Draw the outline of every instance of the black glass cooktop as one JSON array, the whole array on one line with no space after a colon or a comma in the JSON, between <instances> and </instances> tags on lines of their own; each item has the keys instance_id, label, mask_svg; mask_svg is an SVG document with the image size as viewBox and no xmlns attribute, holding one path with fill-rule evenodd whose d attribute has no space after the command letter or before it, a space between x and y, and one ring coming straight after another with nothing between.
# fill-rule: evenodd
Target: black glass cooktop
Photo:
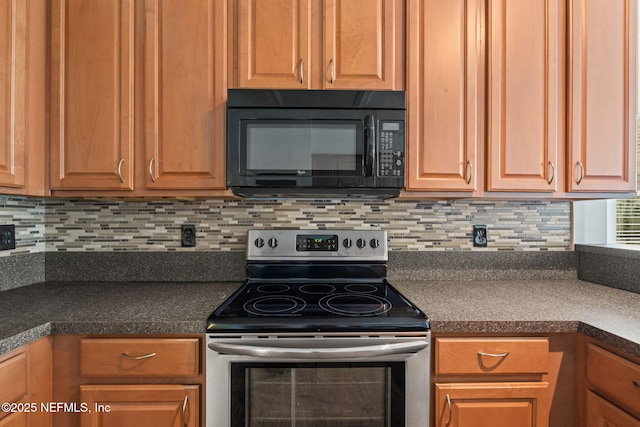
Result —
<instances>
[{"instance_id":1,"label":"black glass cooktop","mask_svg":"<svg viewBox=\"0 0 640 427\"><path fill-rule=\"evenodd\" d=\"M429 329L428 317L387 282L321 283L295 283L249 280L224 303L212 313L207 322L207 332L213 333L226 332L264 333L293 332L370 332L374 331L389 332L425 331Z\"/></svg>"}]
</instances>

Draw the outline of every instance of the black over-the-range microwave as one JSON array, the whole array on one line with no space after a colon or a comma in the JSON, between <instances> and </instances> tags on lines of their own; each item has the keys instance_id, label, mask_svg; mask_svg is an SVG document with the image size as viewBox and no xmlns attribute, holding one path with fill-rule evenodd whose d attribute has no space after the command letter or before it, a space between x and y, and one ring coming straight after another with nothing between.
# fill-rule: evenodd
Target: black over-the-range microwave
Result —
<instances>
[{"instance_id":1,"label":"black over-the-range microwave","mask_svg":"<svg viewBox=\"0 0 640 427\"><path fill-rule=\"evenodd\" d=\"M388 198L397 196L405 184L405 137L406 99L404 91L300 90L230 89L228 93L227 130L227 186L238 196L255 198L318 197L343 197Z\"/></svg>"}]
</instances>

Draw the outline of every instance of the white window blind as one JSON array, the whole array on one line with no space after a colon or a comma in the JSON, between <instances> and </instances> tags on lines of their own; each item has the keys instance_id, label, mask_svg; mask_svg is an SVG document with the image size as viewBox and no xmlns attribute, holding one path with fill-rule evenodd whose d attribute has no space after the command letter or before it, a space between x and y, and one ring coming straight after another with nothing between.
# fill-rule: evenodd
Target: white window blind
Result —
<instances>
[{"instance_id":1,"label":"white window blind","mask_svg":"<svg viewBox=\"0 0 640 427\"><path fill-rule=\"evenodd\" d=\"M640 245L640 197L636 197L629 199L621 199L617 201L616 210L616 239L618 243L633 244ZM636 121L636 145L637 165L640 165L640 116ZM640 173L637 173L637 189L640 190Z\"/></svg>"}]
</instances>

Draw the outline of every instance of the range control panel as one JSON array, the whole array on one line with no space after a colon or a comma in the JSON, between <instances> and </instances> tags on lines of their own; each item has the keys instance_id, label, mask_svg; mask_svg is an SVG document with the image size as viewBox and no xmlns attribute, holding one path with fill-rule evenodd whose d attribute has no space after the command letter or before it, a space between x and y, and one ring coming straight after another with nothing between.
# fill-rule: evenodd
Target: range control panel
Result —
<instances>
[{"instance_id":1,"label":"range control panel","mask_svg":"<svg viewBox=\"0 0 640 427\"><path fill-rule=\"evenodd\" d=\"M387 261L387 232L378 230L250 230L248 234L247 249L247 260L278 260L309 259L317 260L343 258L347 260Z\"/></svg>"}]
</instances>

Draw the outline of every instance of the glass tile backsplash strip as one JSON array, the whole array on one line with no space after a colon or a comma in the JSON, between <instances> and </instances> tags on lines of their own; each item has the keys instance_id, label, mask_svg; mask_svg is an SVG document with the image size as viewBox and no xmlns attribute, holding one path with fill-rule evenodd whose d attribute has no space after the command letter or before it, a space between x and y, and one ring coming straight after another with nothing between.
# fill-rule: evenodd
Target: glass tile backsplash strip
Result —
<instances>
[{"instance_id":1,"label":"glass tile backsplash strip","mask_svg":"<svg viewBox=\"0 0 640 427\"><path fill-rule=\"evenodd\" d=\"M265 201L233 200L122 200L46 199L45 231L47 252L60 251L244 251L246 247L246 230L254 228L293 228L316 229L334 228L363 229L377 228L389 231L389 250L423 251L428 250L553 250L560 251L571 250L571 204L566 201L488 201L484 200L428 201L395 200L376 202L330 200L287 200ZM180 243L180 228L181 224L194 224L196 228L196 248L181 248ZM488 226L488 248L474 248L471 235L474 223Z\"/></svg>"}]
</instances>

